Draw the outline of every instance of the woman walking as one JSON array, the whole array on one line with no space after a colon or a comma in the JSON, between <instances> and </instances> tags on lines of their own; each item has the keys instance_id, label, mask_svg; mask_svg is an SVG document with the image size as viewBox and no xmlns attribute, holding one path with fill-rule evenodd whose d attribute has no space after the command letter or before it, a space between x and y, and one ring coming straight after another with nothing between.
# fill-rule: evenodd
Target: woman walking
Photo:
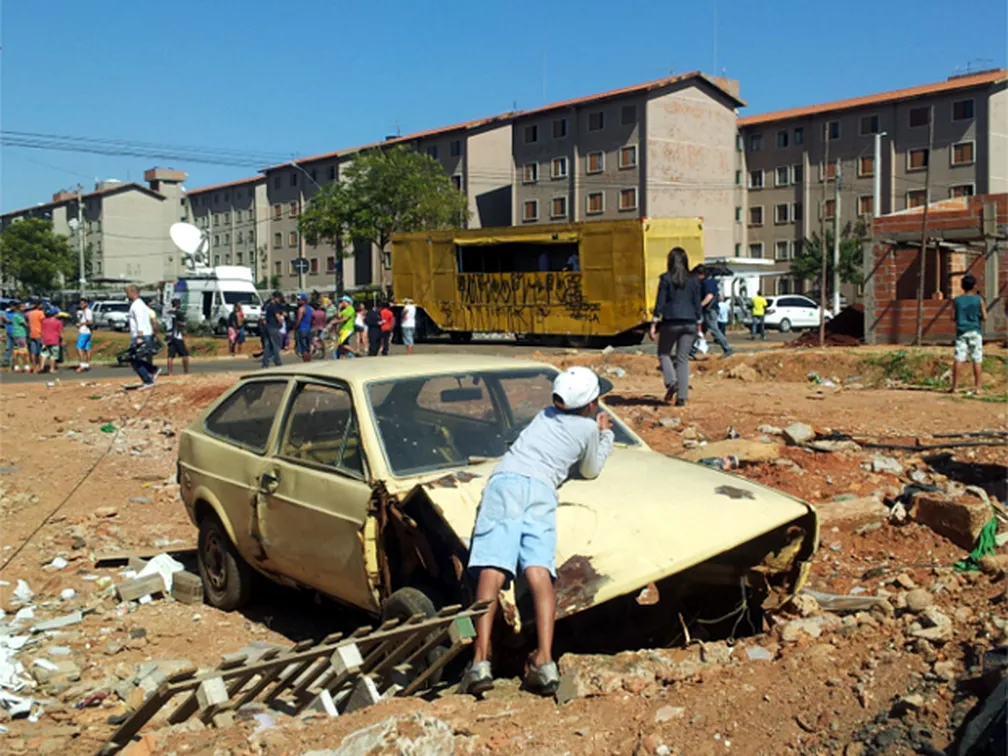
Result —
<instances>
[{"instance_id":1,"label":"woman walking","mask_svg":"<svg viewBox=\"0 0 1008 756\"><path fill-rule=\"evenodd\" d=\"M658 352L666 389L663 402L668 403L678 394L675 405L684 406L688 397L689 377L689 353L702 328L701 285L698 279L690 274L687 253L679 246L669 252L667 260L667 271L661 275L650 333L651 340L658 338ZM671 356L675 349L675 363Z\"/></svg>"}]
</instances>

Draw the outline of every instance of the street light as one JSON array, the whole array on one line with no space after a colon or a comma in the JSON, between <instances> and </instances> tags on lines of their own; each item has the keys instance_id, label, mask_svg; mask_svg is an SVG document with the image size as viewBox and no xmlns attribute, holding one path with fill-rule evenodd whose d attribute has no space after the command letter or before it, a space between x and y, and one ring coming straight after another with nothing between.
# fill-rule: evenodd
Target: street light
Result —
<instances>
[{"instance_id":1,"label":"street light","mask_svg":"<svg viewBox=\"0 0 1008 756\"><path fill-rule=\"evenodd\" d=\"M343 251L342 236L337 236L335 247L334 272L334 286L337 298L343 294L344 285L343 270ZM307 171L296 161L290 161L290 165L298 170L320 190L324 187ZM299 202L299 213L303 211L303 191L301 191L302 198ZM303 290L303 282L299 280L299 285ZM304 244L302 240L299 233L299 243ZM299 247L299 256L302 251Z\"/></svg>"}]
</instances>

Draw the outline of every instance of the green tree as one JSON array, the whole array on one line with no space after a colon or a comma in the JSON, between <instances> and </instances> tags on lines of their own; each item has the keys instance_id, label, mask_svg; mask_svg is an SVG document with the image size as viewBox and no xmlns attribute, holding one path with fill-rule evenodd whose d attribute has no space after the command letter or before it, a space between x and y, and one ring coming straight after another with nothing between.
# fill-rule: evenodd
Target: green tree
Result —
<instances>
[{"instance_id":1,"label":"green tree","mask_svg":"<svg viewBox=\"0 0 1008 756\"><path fill-rule=\"evenodd\" d=\"M375 149L359 154L338 181L322 188L299 217L299 230L308 244L315 245L321 242L335 247L338 240L368 239L384 252L394 233L457 227L464 225L468 215L467 197L456 189L440 163L429 156L401 145L386 149Z\"/></svg>"},{"instance_id":2,"label":"green tree","mask_svg":"<svg viewBox=\"0 0 1008 756\"><path fill-rule=\"evenodd\" d=\"M58 288L60 276L68 276L75 270L75 256L66 237L53 233L52 221L30 218L9 224L0 234L0 278L5 281L13 281L27 294L46 294Z\"/></svg>"},{"instance_id":3,"label":"green tree","mask_svg":"<svg viewBox=\"0 0 1008 756\"><path fill-rule=\"evenodd\" d=\"M825 246L827 267L827 286L832 279L833 265L833 240L834 236L832 228L826 228L825 233L825 244L817 231L803 242L801 252L791 261L791 273L800 279L818 281L821 275L822 253ZM849 221L841 230L839 256L839 272L841 283L858 284L862 282L863 243L867 237L867 228L864 222L860 220L855 223Z\"/></svg>"}]
</instances>

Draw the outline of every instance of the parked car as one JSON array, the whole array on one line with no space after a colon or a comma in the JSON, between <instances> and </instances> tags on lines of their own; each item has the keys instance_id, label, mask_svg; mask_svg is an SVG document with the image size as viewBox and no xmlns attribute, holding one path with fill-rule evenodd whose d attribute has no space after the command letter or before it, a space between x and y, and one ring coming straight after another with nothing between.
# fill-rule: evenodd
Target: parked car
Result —
<instances>
[{"instance_id":1,"label":"parked car","mask_svg":"<svg viewBox=\"0 0 1008 756\"><path fill-rule=\"evenodd\" d=\"M468 547L481 492L498 459L540 410L551 403L554 366L508 358L439 355L301 363L245 375L181 433L177 466L181 499L198 531L198 563L208 603L230 611L250 601L256 572L280 584L308 588L387 619L471 601L475 587L467 571ZM802 585L819 536L815 509L802 501L740 477L654 452L614 414L615 446L598 480L568 480L559 490L557 564L557 618L571 617L602 603L624 599L621 621L634 628L635 596L652 582L660 588L663 628L675 626L675 610L712 617L745 601L758 628L760 611L784 604ZM533 617L521 579L504 602L503 621L528 627Z\"/></svg>"},{"instance_id":2,"label":"parked car","mask_svg":"<svg viewBox=\"0 0 1008 756\"><path fill-rule=\"evenodd\" d=\"M803 295L781 295L766 298L767 302L765 321L766 327L779 330L783 333L796 329L816 328L819 324L820 314L820 306L811 299ZM748 326L752 321L751 303L746 312L743 322ZM824 316L827 321L834 315L827 309Z\"/></svg>"},{"instance_id":3,"label":"parked car","mask_svg":"<svg viewBox=\"0 0 1008 756\"><path fill-rule=\"evenodd\" d=\"M130 303L126 301L101 301L94 304L92 308L95 328L106 328L119 331L125 331L128 327L127 319Z\"/></svg>"}]
</instances>

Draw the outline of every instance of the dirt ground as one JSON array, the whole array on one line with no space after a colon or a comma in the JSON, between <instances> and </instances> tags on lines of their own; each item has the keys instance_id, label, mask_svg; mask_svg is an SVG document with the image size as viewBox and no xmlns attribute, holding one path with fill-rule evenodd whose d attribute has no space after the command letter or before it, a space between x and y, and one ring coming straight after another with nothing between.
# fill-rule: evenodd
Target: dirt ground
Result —
<instances>
[{"instance_id":1,"label":"dirt ground","mask_svg":"<svg viewBox=\"0 0 1008 756\"><path fill-rule=\"evenodd\" d=\"M581 698L562 706L519 691L517 681L504 681L482 702L444 690L428 699L395 699L339 718L249 720L225 729L152 727L133 753L292 754L338 746L346 736L390 717L447 722L449 742L460 752L644 754L913 753L946 748L975 699L959 683L986 649L1007 641L1005 579L951 568L966 552L921 524L879 521L824 525L808 586L819 591L889 596L898 611L839 618L819 637L782 638L787 615L771 619L766 633L719 646L728 650L687 680ZM45 698L38 721L1 719L0 750L6 753L94 753L115 729L108 719L128 711L114 693L95 707L74 708L107 676L128 677L141 662L183 659L209 668L250 641L294 642L365 624L355 613L281 588L266 590L248 611L230 614L165 599L125 610L108 593L123 567L96 568L97 555L135 550L167 551L194 546L196 533L181 505L174 480L176 443L181 429L235 380L230 375L165 379L151 392L133 395L116 382L0 386L0 608L0 635L20 605L11 599L18 579L31 585L36 619L85 608L82 622L51 634L18 657L31 673L36 659L68 654L79 666L79 677ZM653 356L572 352L552 360L560 365L589 364L615 383L608 404L655 450L672 455L726 438L731 428L744 439L780 441L773 429L806 422L821 434L843 432L862 442L935 443L935 435L1008 428L1006 403L920 389L940 382L947 364L927 351L894 359L892 350L774 350L729 360L709 359L695 364L689 403L677 409L658 402L663 389ZM912 475L944 485L949 479L918 452L868 449L822 453L781 445L779 459L743 466L737 473L804 499L825 513L840 500L864 496L897 497ZM952 641L937 645L907 638L913 618L899 607L912 585L924 588L955 626ZM1004 446L950 449L958 469L991 471L989 491L1003 502ZM993 349L994 370L986 389L996 399L1005 391L1004 354ZM865 470L879 454L899 461L900 473ZM769 649L772 661L750 660L746 648ZM63 569L51 565L56 556L69 562Z\"/></svg>"}]
</instances>

